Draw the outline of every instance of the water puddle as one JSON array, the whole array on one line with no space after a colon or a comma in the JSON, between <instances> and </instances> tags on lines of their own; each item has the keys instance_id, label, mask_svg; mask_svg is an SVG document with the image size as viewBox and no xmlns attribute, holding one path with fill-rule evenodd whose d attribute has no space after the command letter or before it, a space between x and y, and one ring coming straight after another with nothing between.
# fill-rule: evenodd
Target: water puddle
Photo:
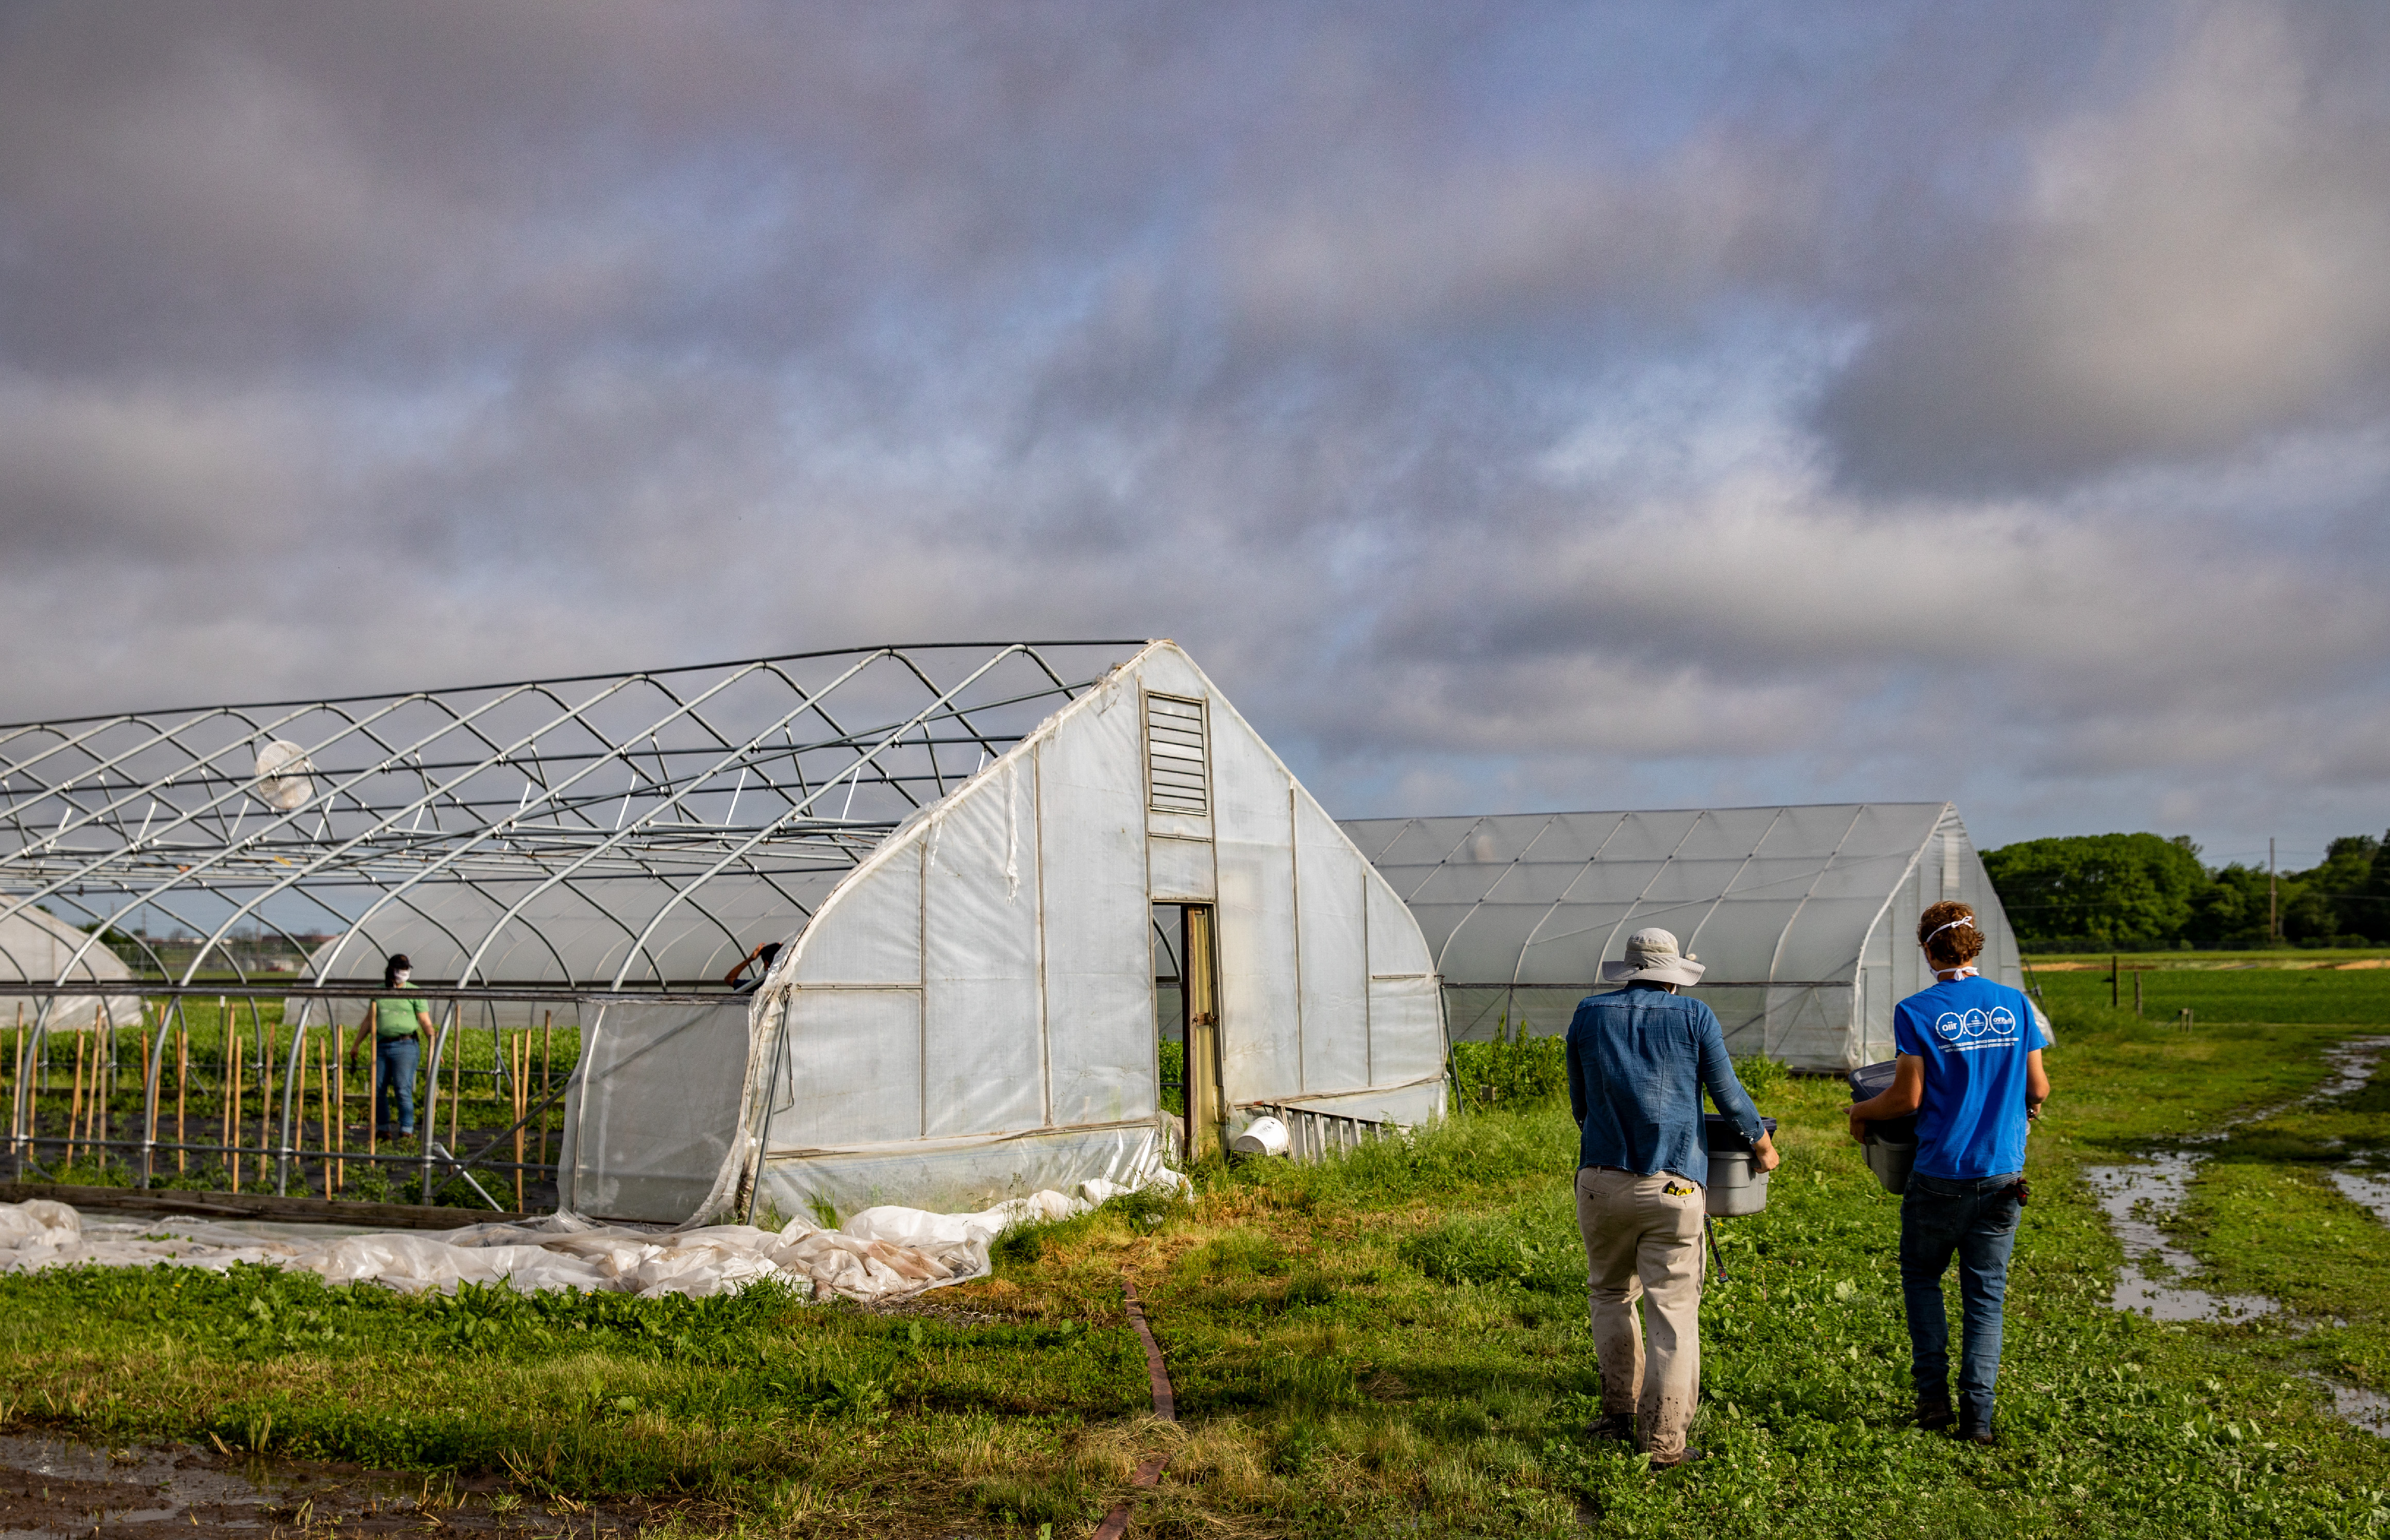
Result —
<instances>
[{"instance_id":1,"label":"water puddle","mask_svg":"<svg viewBox=\"0 0 2390 1540\"><path fill-rule=\"evenodd\" d=\"M2332 1392L2337 1414L2344 1419L2380 1437L2390 1438L2390 1396L2360 1387L2352 1386L2319 1376L2312 1377Z\"/></svg>"},{"instance_id":2,"label":"water puddle","mask_svg":"<svg viewBox=\"0 0 2390 1540\"><path fill-rule=\"evenodd\" d=\"M421 1534L426 1528L495 1537L573 1536L590 1540L638 1533L640 1517L622 1510L549 1508L495 1479L466 1480L369 1470L333 1463L233 1457L186 1444L106 1449L50 1437L0 1435L0 1540L67 1540L260 1535L336 1530L341 1534Z\"/></svg>"},{"instance_id":3,"label":"water puddle","mask_svg":"<svg viewBox=\"0 0 2390 1540\"><path fill-rule=\"evenodd\" d=\"M2277 1311L2275 1302L2255 1295L2221 1295L2166 1281L2201 1271L2196 1259L2170 1244L2164 1227L2184 1199L2201 1159L2186 1153L2157 1155L2148 1164L2086 1168L2085 1174L2126 1253L2110 1305L2168 1322L2235 1321Z\"/></svg>"},{"instance_id":4,"label":"water puddle","mask_svg":"<svg viewBox=\"0 0 2390 1540\"><path fill-rule=\"evenodd\" d=\"M2335 1187L2350 1200L2369 1209L2380 1219L2390 1224L2390 1181L2375 1175L2351 1171L2334 1171L2329 1174Z\"/></svg>"},{"instance_id":5,"label":"water puddle","mask_svg":"<svg viewBox=\"0 0 2390 1540\"><path fill-rule=\"evenodd\" d=\"M2300 1098L2297 1106L2339 1099L2358 1092L2367 1084L2384 1050L2390 1048L2390 1036L2353 1039L2326 1051L2324 1060L2332 1072L2325 1083Z\"/></svg>"},{"instance_id":6,"label":"water puddle","mask_svg":"<svg viewBox=\"0 0 2390 1540\"><path fill-rule=\"evenodd\" d=\"M2192 1149L2153 1155L2141 1164L2087 1167L2084 1172L2125 1253L2111 1307L2169 1322L2236 1322L2281 1314L2278 1303L2263 1296L2217 1294L2173 1281L2201 1272L2197 1260L2170 1242L2166 1230L2206 1155L2195 1147L2220 1142L2232 1128L2282 1110L2268 1109L2229 1120L2216 1130L2186 1141ZM2364 1087L2390 1044L2390 1036L2350 1040L2326 1052L2327 1080L2291 1105L2302 1107L2342 1098ZM2332 1392L2338 1415L2356 1427L2390 1438L2390 1396L2318 1376L2308 1377ZM2331 1177L2343 1193L2390 1223L2390 1182L2352 1172L2333 1172ZM2294 1335L2306 1328L2290 1321L2285 1328Z\"/></svg>"}]
</instances>

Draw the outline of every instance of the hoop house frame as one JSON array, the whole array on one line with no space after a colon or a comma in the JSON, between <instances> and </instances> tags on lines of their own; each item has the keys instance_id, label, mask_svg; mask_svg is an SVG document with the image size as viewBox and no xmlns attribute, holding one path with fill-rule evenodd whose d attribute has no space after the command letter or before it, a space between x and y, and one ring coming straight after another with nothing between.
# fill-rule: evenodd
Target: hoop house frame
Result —
<instances>
[{"instance_id":1,"label":"hoop house frame","mask_svg":"<svg viewBox=\"0 0 2390 1540\"><path fill-rule=\"evenodd\" d=\"M0 991L29 1001L34 1020L18 1040L9 1136L20 1175L32 1142L31 1081L71 982L88 1000L97 980L136 976L165 986L154 1024L140 1006L146 1106L140 1139L87 1142L137 1149L136 1182L152 1177L164 1059L180 1001L218 973L241 996L297 998L276 1151L281 1181L294 1153L290 1101L311 1011L379 980L384 953L403 939L440 1012L427 1071L421 1190L430 1194L441 1070L474 1005L496 1033L502 1015L606 996L722 994L724 966L803 927L823 897L905 821L931 808L1144 644L1125 640L919 644L821 651L682 668L309 700L142 712L0 726L0 929L39 909L85 932L64 962L21 967L0 946ZM244 927L305 956L297 978L280 987L253 976L234 943ZM161 923L196 939L168 947L152 933Z\"/></svg>"}]
</instances>

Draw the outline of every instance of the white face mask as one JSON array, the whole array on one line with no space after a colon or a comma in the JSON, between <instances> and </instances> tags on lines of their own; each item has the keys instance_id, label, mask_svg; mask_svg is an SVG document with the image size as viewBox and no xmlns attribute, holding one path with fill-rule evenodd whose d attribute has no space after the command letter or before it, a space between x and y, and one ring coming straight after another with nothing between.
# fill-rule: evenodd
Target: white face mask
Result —
<instances>
[{"instance_id":1,"label":"white face mask","mask_svg":"<svg viewBox=\"0 0 2390 1540\"><path fill-rule=\"evenodd\" d=\"M411 969L402 969L395 971L394 976L394 981L397 985L405 985L411 978Z\"/></svg>"}]
</instances>

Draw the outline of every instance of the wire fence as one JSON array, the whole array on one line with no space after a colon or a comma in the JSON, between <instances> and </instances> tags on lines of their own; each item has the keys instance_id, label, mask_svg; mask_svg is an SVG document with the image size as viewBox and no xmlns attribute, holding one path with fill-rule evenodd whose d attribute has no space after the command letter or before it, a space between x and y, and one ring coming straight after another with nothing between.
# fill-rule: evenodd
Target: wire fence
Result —
<instances>
[{"instance_id":1,"label":"wire fence","mask_svg":"<svg viewBox=\"0 0 2390 1540\"><path fill-rule=\"evenodd\" d=\"M41 1006L61 987L0 983L0 1090L9 1108L5 1149L15 1180L366 1200L445 1203L517 1213L554 1205L565 1095L595 1004L624 1002L629 996L496 990L409 990L434 1019L426 1053L413 1033L399 1040L417 1051L382 1052L371 1006L388 991L301 992L286 987L71 986L76 997L98 1001L85 1020L62 1026Z\"/></svg>"}]
</instances>

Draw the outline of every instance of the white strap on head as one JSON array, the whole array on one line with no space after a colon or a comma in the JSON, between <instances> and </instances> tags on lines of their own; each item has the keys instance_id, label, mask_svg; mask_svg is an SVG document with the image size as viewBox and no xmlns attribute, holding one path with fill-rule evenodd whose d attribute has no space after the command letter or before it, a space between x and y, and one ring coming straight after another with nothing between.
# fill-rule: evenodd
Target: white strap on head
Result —
<instances>
[{"instance_id":1,"label":"white strap on head","mask_svg":"<svg viewBox=\"0 0 2390 1540\"><path fill-rule=\"evenodd\" d=\"M1972 917L1961 917L1929 932L1921 945L1930 943L1933 938L1948 930L1962 926L1973 928L1974 924Z\"/></svg>"}]
</instances>

